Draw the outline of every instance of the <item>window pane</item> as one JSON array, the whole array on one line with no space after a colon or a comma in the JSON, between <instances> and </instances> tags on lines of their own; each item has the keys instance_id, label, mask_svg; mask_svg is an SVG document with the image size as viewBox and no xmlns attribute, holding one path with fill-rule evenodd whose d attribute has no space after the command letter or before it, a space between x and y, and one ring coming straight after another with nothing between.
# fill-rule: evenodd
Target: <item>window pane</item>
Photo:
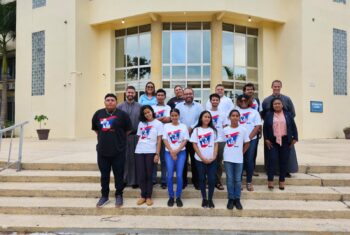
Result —
<instances>
[{"instance_id":1,"label":"window pane","mask_svg":"<svg viewBox=\"0 0 350 235\"><path fill-rule=\"evenodd\" d=\"M172 30L185 30L186 28L186 23L172 23Z\"/></svg>"},{"instance_id":2,"label":"window pane","mask_svg":"<svg viewBox=\"0 0 350 235\"><path fill-rule=\"evenodd\" d=\"M118 70L116 71L115 72L115 82L125 82L125 70Z\"/></svg>"},{"instance_id":3,"label":"window pane","mask_svg":"<svg viewBox=\"0 0 350 235\"><path fill-rule=\"evenodd\" d=\"M235 56L235 65L242 66L246 66L246 37L244 36L235 34L234 37Z\"/></svg>"},{"instance_id":4,"label":"window pane","mask_svg":"<svg viewBox=\"0 0 350 235\"><path fill-rule=\"evenodd\" d=\"M187 36L188 43L187 47L187 51L188 63L201 63L201 31L188 31Z\"/></svg>"},{"instance_id":5,"label":"window pane","mask_svg":"<svg viewBox=\"0 0 350 235\"><path fill-rule=\"evenodd\" d=\"M139 27L139 33L148 32L152 31L151 30L151 25L149 24L147 25L143 25Z\"/></svg>"},{"instance_id":6,"label":"window pane","mask_svg":"<svg viewBox=\"0 0 350 235\"><path fill-rule=\"evenodd\" d=\"M233 33L225 32L223 32L222 43L222 62L223 66L233 67Z\"/></svg>"},{"instance_id":7,"label":"window pane","mask_svg":"<svg viewBox=\"0 0 350 235\"><path fill-rule=\"evenodd\" d=\"M187 30L200 30L201 28L201 22L191 22L187 23Z\"/></svg>"},{"instance_id":8,"label":"window pane","mask_svg":"<svg viewBox=\"0 0 350 235\"><path fill-rule=\"evenodd\" d=\"M203 31L203 63L210 63L211 51L211 32L209 31Z\"/></svg>"},{"instance_id":9,"label":"window pane","mask_svg":"<svg viewBox=\"0 0 350 235\"><path fill-rule=\"evenodd\" d=\"M124 92L126 88L126 84L125 83L123 84L116 84L115 87L115 91L119 92L117 91L121 92L120 91Z\"/></svg>"},{"instance_id":10,"label":"window pane","mask_svg":"<svg viewBox=\"0 0 350 235\"><path fill-rule=\"evenodd\" d=\"M134 27L132 28L128 28L127 31L127 35L131 35L139 33L138 32L138 27Z\"/></svg>"},{"instance_id":11,"label":"window pane","mask_svg":"<svg viewBox=\"0 0 350 235\"><path fill-rule=\"evenodd\" d=\"M200 79L201 77L201 67L199 66L188 66L187 71L188 74L187 75L189 79L191 79L195 78Z\"/></svg>"},{"instance_id":12,"label":"window pane","mask_svg":"<svg viewBox=\"0 0 350 235\"><path fill-rule=\"evenodd\" d=\"M210 88L210 81L203 81L203 88Z\"/></svg>"},{"instance_id":13,"label":"window pane","mask_svg":"<svg viewBox=\"0 0 350 235\"><path fill-rule=\"evenodd\" d=\"M183 31L179 31L177 32L173 32L171 33L172 39L171 37L172 43L171 41L172 47L172 63L175 64L185 64L186 60L185 61L186 43L186 33Z\"/></svg>"},{"instance_id":14,"label":"window pane","mask_svg":"<svg viewBox=\"0 0 350 235\"><path fill-rule=\"evenodd\" d=\"M169 64L170 62L170 32L164 32L163 30L162 37L162 56L163 64Z\"/></svg>"},{"instance_id":15,"label":"window pane","mask_svg":"<svg viewBox=\"0 0 350 235\"><path fill-rule=\"evenodd\" d=\"M203 30L210 30L211 26L211 23L209 22L203 22Z\"/></svg>"},{"instance_id":16,"label":"window pane","mask_svg":"<svg viewBox=\"0 0 350 235\"><path fill-rule=\"evenodd\" d=\"M256 28L247 28L247 34L251 35L258 36L258 29Z\"/></svg>"},{"instance_id":17,"label":"window pane","mask_svg":"<svg viewBox=\"0 0 350 235\"><path fill-rule=\"evenodd\" d=\"M170 67L168 66L163 66L162 71L163 79L170 79Z\"/></svg>"},{"instance_id":18,"label":"window pane","mask_svg":"<svg viewBox=\"0 0 350 235\"><path fill-rule=\"evenodd\" d=\"M190 81L187 83L187 87L188 86L192 88L201 88L201 81Z\"/></svg>"},{"instance_id":19,"label":"window pane","mask_svg":"<svg viewBox=\"0 0 350 235\"><path fill-rule=\"evenodd\" d=\"M163 83L163 88L170 88L170 81L163 81L163 82L162 85Z\"/></svg>"},{"instance_id":20,"label":"window pane","mask_svg":"<svg viewBox=\"0 0 350 235\"><path fill-rule=\"evenodd\" d=\"M146 33L144 34L140 34L139 41L140 39L140 52L139 57L140 55L139 61L140 59L140 65L149 65L151 62L151 35L150 33Z\"/></svg>"},{"instance_id":21,"label":"window pane","mask_svg":"<svg viewBox=\"0 0 350 235\"><path fill-rule=\"evenodd\" d=\"M235 32L240 33L246 34L246 27L244 26L240 26L236 25L235 28Z\"/></svg>"},{"instance_id":22,"label":"window pane","mask_svg":"<svg viewBox=\"0 0 350 235\"><path fill-rule=\"evenodd\" d=\"M116 68L125 67L125 59L124 42L124 38L118 38L120 39L116 39L116 54L115 63Z\"/></svg>"},{"instance_id":23,"label":"window pane","mask_svg":"<svg viewBox=\"0 0 350 235\"><path fill-rule=\"evenodd\" d=\"M116 37L125 36L126 32L126 29L120 29L122 30L117 30L115 31L115 35Z\"/></svg>"},{"instance_id":24,"label":"window pane","mask_svg":"<svg viewBox=\"0 0 350 235\"><path fill-rule=\"evenodd\" d=\"M204 89L202 91L203 96L202 103L205 104L206 104L206 103L209 99L210 93L211 95L210 90Z\"/></svg>"},{"instance_id":25,"label":"window pane","mask_svg":"<svg viewBox=\"0 0 350 235\"><path fill-rule=\"evenodd\" d=\"M176 66L172 67L172 78L175 79L185 79L185 66Z\"/></svg>"},{"instance_id":26,"label":"window pane","mask_svg":"<svg viewBox=\"0 0 350 235\"><path fill-rule=\"evenodd\" d=\"M134 36L129 36L126 38L127 44L126 52L127 54L127 65L128 67L133 66L137 66L138 64L138 36L136 35Z\"/></svg>"},{"instance_id":27,"label":"window pane","mask_svg":"<svg viewBox=\"0 0 350 235\"><path fill-rule=\"evenodd\" d=\"M233 67L223 66L222 71L222 76L223 80L233 80L234 73L233 71Z\"/></svg>"},{"instance_id":28,"label":"window pane","mask_svg":"<svg viewBox=\"0 0 350 235\"><path fill-rule=\"evenodd\" d=\"M163 30L170 30L170 23L163 23Z\"/></svg>"},{"instance_id":29,"label":"window pane","mask_svg":"<svg viewBox=\"0 0 350 235\"><path fill-rule=\"evenodd\" d=\"M235 67L234 72L235 81L236 80L245 81L246 79L246 68Z\"/></svg>"},{"instance_id":30,"label":"window pane","mask_svg":"<svg viewBox=\"0 0 350 235\"><path fill-rule=\"evenodd\" d=\"M222 25L223 29L223 31L234 32L234 25L230 24L223 23L223 27Z\"/></svg>"},{"instance_id":31,"label":"window pane","mask_svg":"<svg viewBox=\"0 0 350 235\"><path fill-rule=\"evenodd\" d=\"M258 63L257 52L258 48L257 47L257 38L247 37L248 51L248 58L247 65L250 67L257 67Z\"/></svg>"},{"instance_id":32,"label":"window pane","mask_svg":"<svg viewBox=\"0 0 350 235\"><path fill-rule=\"evenodd\" d=\"M136 68L132 69L128 69L127 72L127 81L131 81L139 79L138 78L138 69Z\"/></svg>"},{"instance_id":33,"label":"window pane","mask_svg":"<svg viewBox=\"0 0 350 235\"><path fill-rule=\"evenodd\" d=\"M203 66L203 78L210 78L210 74L211 70L210 71L210 66Z\"/></svg>"},{"instance_id":34,"label":"window pane","mask_svg":"<svg viewBox=\"0 0 350 235\"><path fill-rule=\"evenodd\" d=\"M149 67L143 67L141 68L140 69L140 79L150 79L151 77L151 68Z\"/></svg>"},{"instance_id":35,"label":"window pane","mask_svg":"<svg viewBox=\"0 0 350 235\"><path fill-rule=\"evenodd\" d=\"M248 81L253 82L258 82L258 70L254 69L247 69L247 77Z\"/></svg>"}]
</instances>

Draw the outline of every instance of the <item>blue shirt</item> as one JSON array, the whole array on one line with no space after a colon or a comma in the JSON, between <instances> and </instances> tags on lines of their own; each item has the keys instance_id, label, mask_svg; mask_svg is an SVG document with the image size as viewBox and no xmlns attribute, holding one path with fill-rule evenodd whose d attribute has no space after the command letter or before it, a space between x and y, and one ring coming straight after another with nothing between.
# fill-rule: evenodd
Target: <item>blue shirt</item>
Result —
<instances>
[{"instance_id":1,"label":"blue shirt","mask_svg":"<svg viewBox=\"0 0 350 235\"><path fill-rule=\"evenodd\" d=\"M200 115L203 110L202 106L197 102L193 102L192 104L187 104L184 102L180 102L182 103L178 103L175 107L180 110L180 122L186 125L188 129L189 128L195 128L193 127L197 124Z\"/></svg>"},{"instance_id":2,"label":"blue shirt","mask_svg":"<svg viewBox=\"0 0 350 235\"><path fill-rule=\"evenodd\" d=\"M157 101L155 96L151 96L153 97L150 99L147 97L148 96L144 94L140 96L140 98L139 102L142 106L147 105L151 105L149 106L156 105L157 103Z\"/></svg>"}]
</instances>

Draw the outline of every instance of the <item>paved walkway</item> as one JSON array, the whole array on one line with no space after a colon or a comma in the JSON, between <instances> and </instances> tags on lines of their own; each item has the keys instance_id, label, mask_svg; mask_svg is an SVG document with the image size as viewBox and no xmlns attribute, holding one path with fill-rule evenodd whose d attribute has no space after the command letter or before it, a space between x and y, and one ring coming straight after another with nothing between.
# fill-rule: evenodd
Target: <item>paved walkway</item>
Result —
<instances>
[{"instance_id":1,"label":"paved walkway","mask_svg":"<svg viewBox=\"0 0 350 235\"><path fill-rule=\"evenodd\" d=\"M50 139L46 141L40 141L35 138L27 138L24 140L23 153L23 163L96 163L96 153L95 149L96 143L96 138L86 138L73 140L69 139ZM296 147L298 156L299 165L315 165L338 166L350 166L350 140L340 139L318 139L316 140L303 140L297 143ZM0 152L0 161L6 161L7 159L9 146L9 139L3 139ZM14 139L13 144L12 159L17 159L18 153L18 139ZM258 164L263 164L263 147L260 140L258 156L257 160Z\"/></svg>"}]
</instances>

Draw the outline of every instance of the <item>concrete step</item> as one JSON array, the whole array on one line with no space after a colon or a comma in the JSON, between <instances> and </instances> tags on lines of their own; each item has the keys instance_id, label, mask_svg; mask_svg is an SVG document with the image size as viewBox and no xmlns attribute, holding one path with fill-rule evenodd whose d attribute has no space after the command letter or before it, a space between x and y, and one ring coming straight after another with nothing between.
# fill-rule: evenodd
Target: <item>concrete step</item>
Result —
<instances>
[{"instance_id":1,"label":"concrete step","mask_svg":"<svg viewBox=\"0 0 350 235\"><path fill-rule=\"evenodd\" d=\"M175 207L169 208L167 205L167 198L154 198L154 205L150 207L145 205L137 206L136 203L137 199L133 198L124 198L124 206L120 208L115 208L114 203L114 197L104 208L96 208L95 205L98 199L88 198L59 198L37 197L32 198L28 197L0 197L0 213L7 214L33 214L37 215L41 214L52 215L126 215L179 216L218 216L253 217L276 218L293 218L350 219L350 210L349 208L350 202L328 201L312 201L290 200L242 200L243 210L226 210L227 199L214 199L215 209L201 208L201 198L183 199L184 207L180 208Z\"/></svg>"},{"instance_id":2,"label":"concrete step","mask_svg":"<svg viewBox=\"0 0 350 235\"><path fill-rule=\"evenodd\" d=\"M89 198L96 198L100 196L100 185L97 183L17 183L0 183L0 196L9 197L66 197ZM268 200L313 200L336 201L350 201L350 187L330 187L308 186L287 186L283 192L276 187L272 192L267 187L262 185L260 186L257 185L254 192L248 192L245 188L242 192L242 198L245 199ZM200 191L194 189L192 185L190 185L185 189L183 191L183 198L201 198ZM155 185L153 194L155 198L168 198L168 191L165 189L161 189L159 185ZM124 191L124 197L129 198L138 198L140 194L140 189L134 189L127 187ZM227 199L227 193L226 188L222 191L215 189L214 197L220 199ZM114 185L110 185L111 192L109 196L113 197L114 191ZM176 190L176 186L174 186L174 190Z\"/></svg>"},{"instance_id":3,"label":"concrete step","mask_svg":"<svg viewBox=\"0 0 350 235\"><path fill-rule=\"evenodd\" d=\"M0 214L0 222L1 220L0 232L11 232L15 231L24 233L33 232L50 232L54 234L81 234L85 233L104 234L185 234L189 235L196 234L215 234L219 235L236 234L245 235L254 233L262 235L269 234L316 234L320 235L333 234L349 234L350 230L350 220L346 219L316 219L272 218L222 217L212 216L208 217L202 216L188 216L184 217L178 216L129 216L125 215L113 216L90 216L86 215L82 216L50 215L16 215Z\"/></svg>"},{"instance_id":4,"label":"concrete step","mask_svg":"<svg viewBox=\"0 0 350 235\"><path fill-rule=\"evenodd\" d=\"M0 172L0 182L75 182L88 183L86 182L96 183L100 181L100 175L99 171L61 171L57 170L55 171L39 170L25 170L18 172L12 169L9 169L4 171ZM295 173L297 174L292 174L292 178L286 178L286 185L323 186L350 186L350 174L342 173L335 173L331 174L327 173L313 174ZM267 177L265 173L259 173L259 176L254 176L253 181L254 185L265 185L266 183ZM222 184L226 184L226 177L224 172L222 180ZM191 181L191 173L188 173L190 183ZM113 174L111 174L111 179L113 183L114 181ZM278 182L278 177L275 177L276 185ZM160 175L160 172L158 172L158 179ZM242 181L245 182L245 177ZM176 181L174 177L174 182Z\"/></svg>"},{"instance_id":5,"label":"concrete step","mask_svg":"<svg viewBox=\"0 0 350 235\"><path fill-rule=\"evenodd\" d=\"M25 162L21 163L24 170L76 170L91 171L98 170L97 163L78 163L80 162L72 163L47 163ZM350 173L350 165L313 165L306 164L302 165L299 165L299 173ZM259 163L256 167L256 171L263 172L265 167ZM0 161L0 167L4 166L7 163L4 161ZM12 167L15 168L15 166Z\"/></svg>"}]
</instances>

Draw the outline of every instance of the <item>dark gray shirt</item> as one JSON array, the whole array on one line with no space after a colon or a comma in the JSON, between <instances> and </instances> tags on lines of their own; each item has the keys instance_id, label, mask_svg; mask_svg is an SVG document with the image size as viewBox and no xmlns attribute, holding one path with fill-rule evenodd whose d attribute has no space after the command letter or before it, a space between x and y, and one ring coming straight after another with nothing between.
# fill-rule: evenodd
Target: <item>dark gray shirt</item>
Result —
<instances>
[{"instance_id":1,"label":"dark gray shirt","mask_svg":"<svg viewBox=\"0 0 350 235\"><path fill-rule=\"evenodd\" d=\"M139 118L141 106L138 102L135 101L131 103L129 103L126 101L124 101L124 102L118 105L117 107L125 112L129 115L132 125L132 133L130 134L136 134L138 125L139 123Z\"/></svg>"},{"instance_id":2,"label":"dark gray shirt","mask_svg":"<svg viewBox=\"0 0 350 235\"><path fill-rule=\"evenodd\" d=\"M293 103L289 97L285 95L279 94L281 95L271 95L265 98L262 104L262 108L261 115L263 119L268 111L269 113L271 106L271 102L274 98L278 97L281 98L284 108L284 110L288 111L293 118L296 116L296 115Z\"/></svg>"}]
</instances>

